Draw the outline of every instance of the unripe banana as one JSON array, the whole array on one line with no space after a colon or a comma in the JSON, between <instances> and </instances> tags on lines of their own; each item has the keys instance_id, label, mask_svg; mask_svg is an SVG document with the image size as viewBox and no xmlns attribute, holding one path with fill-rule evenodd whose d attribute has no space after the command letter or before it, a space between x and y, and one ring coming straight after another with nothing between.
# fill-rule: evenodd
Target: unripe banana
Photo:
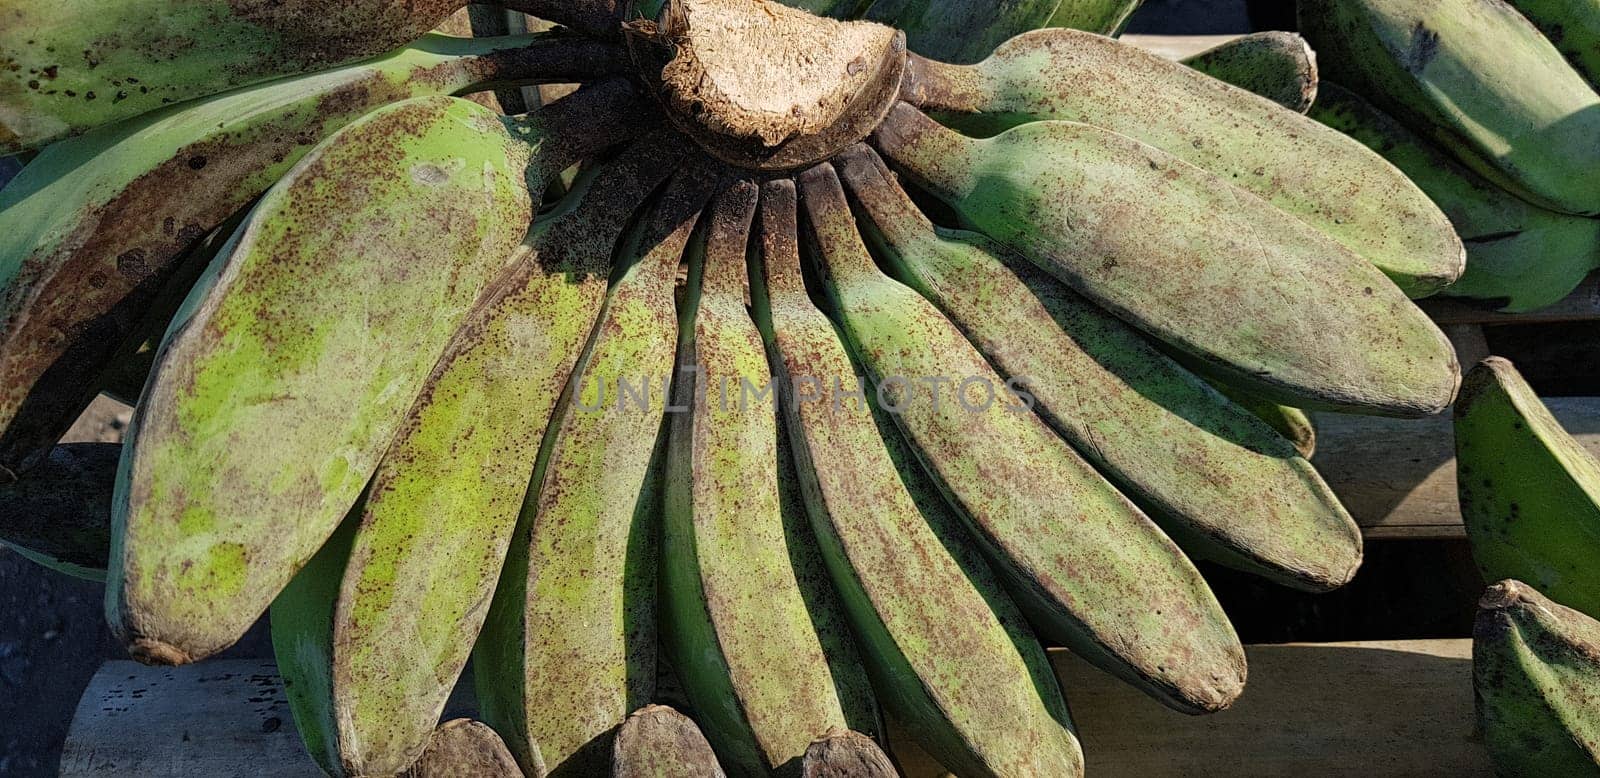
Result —
<instances>
[{"instance_id":1,"label":"unripe banana","mask_svg":"<svg viewBox=\"0 0 1600 778\"><path fill-rule=\"evenodd\" d=\"M1532 22L1566 57L1576 70L1586 78L1590 85L1600 89L1600 4L1593 0L1508 0L1511 6Z\"/></svg>"},{"instance_id":2,"label":"unripe banana","mask_svg":"<svg viewBox=\"0 0 1600 778\"><path fill-rule=\"evenodd\" d=\"M971 63L987 57L996 47L1020 33L1050 25L1059 0L1008 0L1002 3L991 0L874 0L864 13L864 18L895 27L905 32L907 47L920 55L944 62Z\"/></svg>"},{"instance_id":3,"label":"unripe banana","mask_svg":"<svg viewBox=\"0 0 1600 778\"><path fill-rule=\"evenodd\" d=\"M1143 0L1061 0L1046 27L1070 28L1110 36L1119 35L1135 12L1142 4Z\"/></svg>"},{"instance_id":4,"label":"unripe banana","mask_svg":"<svg viewBox=\"0 0 1600 778\"><path fill-rule=\"evenodd\" d=\"M936 230L865 146L859 146L839 155L842 176L868 218L861 222L893 271L940 308L1004 377L1025 384L1037 411L1083 455L1145 508L1186 551L1301 588L1324 590L1342 585L1353 575L1361 560L1361 532L1314 469L1275 431L1170 359L1121 322L1088 303L1039 270L977 234Z\"/></svg>"},{"instance_id":5,"label":"unripe banana","mask_svg":"<svg viewBox=\"0 0 1600 778\"><path fill-rule=\"evenodd\" d=\"M529 181L538 186L589 152L622 139L633 125L581 121L597 105L623 110L637 99L631 86L611 81L585 89L564 106L528 118L504 119L469 101L441 97L419 98L380 110L348 126L312 152L262 200L179 313L162 346L145 400L135 414L118 480L107 596L107 618L141 660L166 663L195 661L233 643L324 539L365 485L442 350L482 290L505 269L530 220Z\"/></svg>"},{"instance_id":6,"label":"unripe banana","mask_svg":"<svg viewBox=\"0 0 1600 778\"><path fill-rule=\"evenodd\" d=\"M1274 403L1221 381L1216 381L1211 384L1221 393L1260 419L1295 447L1300 456L1308 460L1314 456L1316 443L1316 429L1310 417L1304 410Z\"/></svg>"},{"instance_id":7,"label":"unripe banana","mask_svg":"<svg viewBox=\"0 0 1600 778\"><path fill-rule=\"evenodd\" d=\"M1265 31L1242 36L1180 60L1183 64L1202 73L1269 99L1295 112L1305 113L1315 100L1318 88L1318 74L1315 53L1303 38L1294 33L1279 31Z\"/></svg>"},{"instance_id":8,"label":"unripe banana","mask_svg":"<svg viewBox=\"0 0 1600 778\"><path fill-rule=\"evenodd\" d=\"M879 423L865 403L841 398L837 392L857 390L858 375L836 329L809 299L801 273L793 182L779 179L762 187L760 253L751 271L753 309L784 397L782 410L811 524L882 700L923 746L946 766L969 775L1081 775L1083 758L1044 652L937 492L887 420Z\"/></svg>"},{"instance_id":9,"label":"unripe banana","mask_svg":"<svg viewBox=\"0 0 1600 778\"><path fill-rule=\"evenodd\" d=\"M1424 297L1451 283L1463 270L1462 246L1445 218L1412 183L1371 151L1265 99L1154 54L1101 37L1070 30L1046 30L1017 36L983 62L969 67L947 65L912 56L901 93L904 100L936 113L941 120L972 134L991 135L1023 123L1054 118L1093 125L1145 142L1257 195L1316 228L1381 269L1411 297Z\"/></svg>"},{"instance_id":10,"label":"unripe banana","mask_svg":"<svg viewBox=\"0 0 1600 778\"><path fill-rule=\"evenodd\" d=\"M93 397L94 378L118 348L136 348L142 318L154 317L163 330L171 310L158 310L163 294L180 299L202 266L183 262L195 242L242 210L324 138L377 107L413 96L443 94L499 79L592 77L622 66L612 47L551 35L472 40L430 35L406 48L358 65L248 88L124 121L48 147L0 195L0 424L0 467L24 469L55 442Z\"/></svg>"},{"instance_id":11,"label":"unripe banana","mask_svg":"<svg viewBox=\"0 0 1600 778\"><path fill-rule=\"evenodd\" d=\"M1377 104L1416 131L1433 139L1478 173L1535 204L1570 214L1600 214L1600 150L1594 140L1600 136L1600 97L1533 25L1502 0L1303 0L1298 5L1300 29L1320 55L1325 75Z\"/></svg>"},{"instance_id":12,"label":"unripe banana","mask_svg":"<svg viewBox=\"0 0 1600 778\"><path fill-rule=\"evenodd\" d=\"M1444 295L1497 300L1506 311L1526 311L1548 306L1569 294L1591 270L1600 266L1600 220L1555 213L1530 204L1479 177L1433 144L1345 88L1325 80L1310 116L1379 152L1425 191L1450 219L1466 246L1468 267Z\"/></svg>"},{"instance_id":13,"label":"unripe banana","mask_svg":"<svg viewBox=\"0 0 1600 778\"><path fill-rule=\"evenodd\" d=\"M422 386L416 402L377 466L333 603L301 603L299 607L334 610L332 664L324 669L336 735L325 761L339 765L341 775L392 775L414 762L425 746L484 621L551 413L586 342L605 295L605 279L627 215L666 177L678 155L658 143L639 143L572 195L558 216L540 224L512 258L510 268L480 297Z\"/></svg>"},{"instance_id":14,"label":"unripe banana","mask_svg":"<svg viewBox=\"0 0 1600 778\"><path fill-rule=\"evenodd\" d=\"M1440 330L1375 268L1316 230L1216 176L1136 140L1086 125L1056 121L1025 124L987 140L972 140L944 128L902 102L873 134L874 143L909 176L955 209L973 228L1029 260L1134 326L1228 373L1230 379L1283 404L1402 416L1429 415L1450 404L1460 377L1454 351Z\"/></svg>"},{"instance_id":15,"label":"unripe banana","mask_svg":"<svg viewBox=\"0 0 1600 778\"><path fill-rule=\"evenodd\" d=\"M42 566L80 578L104 581L110 537L112 495L122 446L114 443L67 443L53 448L44 462L20 480L0 486L0 545Z\"/></svg>"},{"instance_id":16,"label":"unripe banana","mask_svg":"<svg viewBox=\"0 0 1600 778\"><path fill-rule=\"evenodd\" d=\"M834 169L824 163L801 174L800 185L818 249L819 269L840 326L876 383L878 400L910 440L920 460L971 527L1040 633L1177 709L1190 713L1225 709L1244 687L1245 659L1232 627L1198 572L1162 532L1033 413L954 326L917 293L885 276L867 255Z\"/></svg>"},{"instance_id":17,"label":"unripe banana","mask_svg":"<svg viewBox=\"0 0 1600 778\"><path fill-rule=\"evenodd\" d=\"M1493 356L1470 371L1454 411L1458 486L1461 510L1475 560L1486 580L1518 578L1567 606L1600 618L1600 573L1594 561L1600 558L1600 463L1570 437L1508 361Z\"/></svg>"},{"instance_id":18,"label":"unripe banana","mask_svg":"<svg viewBox=\"0 0 1600 778\"><path fill-rule=\"evenodd\" d=\"M738 181L718 197L704 230L703 249L691 250L690 290L684 306L665 479L662 582L664 645L706 735L730 771L752 775L795 770L809 743L834 727L879 733L875 704L806 522L788 453L782 445L772 395L770 371L761 337L745 308L745 252L758 194L755 184Z\"/></svg>"},{"instance_id":19,"label":"unripe banana","mask_svg":"<svg viewBox=\"0 0 1600 778\"><path fill-rule=\"evenodd\" d=\"M60 0L56 2L8 2L0 11L0 49L8 66L0 69L0 156L39 146L177 103L291 74L316 72L369 57L416 40L465 4L460 0L419 0L402 4L384 0L349 0L332 5L312 0L280 0L270 3L248 3L237 0ZM558 21L588 15L594 0L509 0L502 4Z\"/></svg>"},{"instance_id":20,"label":"unripe banana","mask_svg":"<svg viewBox=\"0 0 1600 778\"><path fill-rule=\"evenodd\" d=\"M1473 633L1473 672L1477 715L1485 744L1500 775L1521 778L1569 778L1600 775L1600 626L1600 622L1542 596L1531 587L1516 580L1504 580L1490 587L1483 597Z\"/></svg>"},{"instance_id":21,"label":"unripe banana","mask_svg":"<svg viewBox=\"0 0 1600 778\"><path fill-rule=\"evenodd\" d=\"M645 218L643 231L623 250L624 269L606 294L604 308L544 442L484 630L475 649L475 680L485 720L501 731L525 768L541 765L552 775L591 776L605 772L613 732L630 712L653 697L655 677L655 514L659 495L652 460L662 421L677 335L673 288L684 246L713 187L705 169L690 168L673 181ZM589 271L603 284L612 253L594 255ZM614 207L594 213L615 223L626 210ZM679 158L650 160L649 167L669 167Z\"/></svg>"}]
</instances>

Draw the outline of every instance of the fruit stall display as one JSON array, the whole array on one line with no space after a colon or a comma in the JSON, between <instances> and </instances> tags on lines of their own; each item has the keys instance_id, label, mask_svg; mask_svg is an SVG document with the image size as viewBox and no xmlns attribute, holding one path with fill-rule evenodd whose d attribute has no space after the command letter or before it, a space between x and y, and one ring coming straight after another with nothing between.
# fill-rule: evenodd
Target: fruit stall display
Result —
<instances>
[{"instance_id":1,"label":"fruit stall display","mask_svg":"<svg viewBox=\"0 0 1600 778\"><path fill-rule=\"evenodd\" d=\"M475 9L482 38L428 34L460 5L352 2L333 9L166 0L136 4L153 26L77 0L1 9L0 153L18 153L0 197L0 466L7 481L1 540L38 563L105 581L106 619L134 659L161 667L203 662L234 643L268 610L284 704L314 764L332 775L893 773L884 741L909 774L940 765L962 775L1075 775L1096 764L1073 673L1187 714L1217 713L1241 698L1252 662L1295 664L1243 644L1196 561L1306 593L1347 584L1364 559L1362 532L1314 457L1313 419L1368 415L1396 435L1451 406L1479 319L1594 306L1583 276L1596 266L1600 109L1578 23L1598 8L1526 2L1542 32L1499 0L1302 2L1302 32L1249 35L1175 62L1114 39L1138 2L1017 3L520 0L503 4L556 25ZM1541 630L1579 646L1595 630L1539 598L1568 602L1534 571L1513 570L1485 597L1478 641ZM1530 714L1555 693L1506 680L1548 676L1513 645L1478 675L1484 721L1558 740L1585 720ZM67 427L102 392L136 407L125 444L57 444ZM1512 487L1460 478L1466 530ZM1504 372L1491 362L1468 381L1458 432ZM1576 559L1587 549L1533 523L1527 534ZM470 658L475 722L453 719ZM1536 491L1557 477L1549 467L1505 476ZM1523 758L1515 733L1488 749L1504 765ZM1552 682L1567 692L1594 679L1582 666ZM1480 57L1496 35L1521 58Z\"/></svg>"}]
</instances>

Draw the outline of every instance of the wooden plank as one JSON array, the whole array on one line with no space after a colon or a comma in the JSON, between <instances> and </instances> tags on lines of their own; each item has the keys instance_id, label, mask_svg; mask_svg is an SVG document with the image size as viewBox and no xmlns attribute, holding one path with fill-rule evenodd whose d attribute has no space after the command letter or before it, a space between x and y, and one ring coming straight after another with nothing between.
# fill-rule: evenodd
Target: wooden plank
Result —
<instances>
[{"instance_id":1,"label":"wooden plank","mask_svg":"<svg viewBox=\"0 0 1600 778\"><path fill-rule=\"evenodd\" d=\"M1237 775L1272 776L1406 774L1488 775L1486 756L1473 740L1470 642L1465 639L1249 646L1250 678L1246 693L1231 710L1203 718L1176 713L1061 650L1050 652L1083 741L1089 772L1098 776ZM295 735L279 680L270 661L222 660L178 668L150 668L128 661L107 662L89 684L67 739L60 775L223 776L304 776L316 771ZM891 731L893 749L908 778L942 775L939 765ZM470 714L470 702L463 698L452 704L445 718Z\"/></svg>"},{"instance_id":2,"label":"wooden plank","mask_svg":"<svg viewBox=\"0 0 1600 778\"><path fill-rule=\"evenodd\" d=\"M1312 460L1369 538L1439 538L1464 537L1456 492L1454 438L1449 412L1422 419L1406 420L1324 413L1313 414L1318 436L1317 451ZM1587 450L1600 457L1600 398L1588 397L1546 398L1552 413Z\"/></svg>"},{"instance_id":3,"label":"wooden plank","mask_svg":"<svg viewBox=\"0 0 1600 778\"><path fill-rule=\"evenodd\" d=\"M1127 34L1120 37L1120 41L1145 49L1168 59L1179 60L1194 54L1210 49L1239 37L1234 34L1210 35L1189 35Z\"/></svg>"},{"instance_id":4,"label":"wooden plank","mask_svg":"<svg viewBox=\"0 0 1600 778\"><path fill-rule=\"evenodd\" d=\"M1539 310L1523 313L1502 313L1485 304L1472 301L1440 297L1419 300L1417 304L1439 324L1495 324L1550 323L1600 320L1600 272L1589 276L1571 293L1558 302Z\"/></svg>"}]
</instances>

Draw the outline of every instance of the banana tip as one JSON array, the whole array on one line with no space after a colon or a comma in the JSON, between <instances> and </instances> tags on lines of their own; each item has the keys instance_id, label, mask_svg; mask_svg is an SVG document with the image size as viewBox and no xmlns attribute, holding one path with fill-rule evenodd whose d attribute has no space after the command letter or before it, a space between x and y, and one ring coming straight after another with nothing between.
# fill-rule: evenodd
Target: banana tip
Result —
<instances>
[{"instance_id":1,"label":"banana tip","mask_svg":"<svg viewBox=\"0 0 1600 778\"><path fill-rule=\"evenodd\" d=\"M1479 605L1482 610L1502 610L1528 604L1533 604L1537 602L1538 595L1531 587L1517 580L1507 579L1489 586L1480 600Z\"/></svg>"},{"instance_id":2,"label":"banana tip","mask_svg":"<svg viewBox=\"0 0 1600 778\"><path fill-rule=\"evenodd\" d=\"M142 664L160 666L170 666L188 664L195 660L189 653L170 644L150 638L141 637L133 640L128 646L128 651L131 657Z\"/></svg>"}]
</instances>

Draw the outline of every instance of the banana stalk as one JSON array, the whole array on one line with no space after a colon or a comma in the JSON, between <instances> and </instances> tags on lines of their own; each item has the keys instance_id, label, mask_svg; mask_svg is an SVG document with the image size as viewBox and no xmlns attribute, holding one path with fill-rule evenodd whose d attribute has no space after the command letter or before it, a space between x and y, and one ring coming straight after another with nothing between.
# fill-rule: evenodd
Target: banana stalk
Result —
<instances>
[{"instance_id":1,"label":"banana stalk","mask_svg":"<svg viewBox=\"0 0 1600 778\"><path fill-rule=\"evenodd\" d=\"M1600 463L1571 438L1508 361L1489 357L1469 372L1454 414L1460 506L1475 560L1486 581L1516 577L1565 605L1600 618L1600 575L1593 561L1600 557Z\"/></svg>"},{"instance_id":2,"label":"banana stalk","mask_svg":"<svg viewBox=\"0 0 1600 778\"><path fill-rule=\"evenodd\" d=\"M809 299L801 274L794 184L782 179L762 186L760 250L750 272L754 316L767 344L776 380L784 393L782 410L810 523L882 700L925 748L948 767L970 775L1080 775L1082 755L1044 653L980 556L972 549L957 522L890 426L879 425L868 406L839 397L837 392L857 390L857 373L836 329Z\"/></svg>"},{"instance_id":3,"label":"banana stalk","mask_svg":"<svg viewBox=\"0 0 1600 778\"><path fill-rule=\"evenodd\" d=\"M1473 634L1473 673L1477 714L1484 740L1499 774L1507 776L1600 776L1600 621L1547 599L1531 587L1516 580L1506 580L1491 586L1482 598Z\"/></svg>"},{"instance_id":4,"label":"banana stalk","mask_svg":"<svg viewBox=\"0 0 1600 778\"><path fill-rule=\"evenodd\" d=\"M1144 143L1090 126L1066 122L1028 123L986 140L972 140L944 128L902 102L873 134L874 143L911 178L955 209L964 221L1143 331L1228 373L1230 379L1283 404L1402 416L1426 416L1450 404L1460 377L1454 353L1441 331L1380 272L1315 229L1205 171Z\"/></svg>"},{"instance_id":5,"label":"banana stalk","mask_svg":"<svg viewBox=\"0 0 1600 778\"><path fill-rule=\"evenodd\" d=\"M870 738L855 732L838 730L814 741L807 749L802 761L801 778L897 778L900 774L886 753Z\"/></svg>"},{"instance_id":6,"label":"banana stalk","mask_svg":"<svg viewBox=\"0 0 1600 778\"><path fill-rule=\"evenodd\" d=\"M485 724L467 719L455 719L439 725L432 734L426 749L414 765L402 778L523 778L523 773L498 735Z\"/></svg>"},{"instance_id":7,"label":"banana stalk","mask_svg":"<svg viewBox=\"0 0 1600 778\"><path fill-rule=\"evenodd\" d=\"M611 772L612 778L725 778L725 774L705 737L691 720L669 707L662 705L648 705L629 715L617 732L613 749Z\"/></svg>"},{"instance_id":8,"label":"banana stalk","mask_svg":"<svg viewBox=\"0 0 1600 778\"><path fill-rule=\"evenodd\" d=\"M1558 50L1530 23L1502 0L1304 0L1297 5L1301 31L1319 53L1326 76L1372 101L1416 131L1433 139L1482 176L1539 206L1571 214L1600 214L1600 156L1600 95L1569 65Z\"/></svg>"},{"instance_id":9,"label":"banana stalk","mask_svg":"<svg viewBox=\"0 0 1600 778\"><path fill-rule=\"evenodd\" d=\"M324 138L377 107L411 97L449 93L504 79L590 79L623 66L616 48L550 35L474 40L428 36L406 48L359 65L244 89L121 122L48 147L0 195L0 392L0 468L24 470L55 442L93 397L94 378L119 348L134 349L152 317L162 330L172 311L160 298L180 299L202 266L193 245L264 192Z\"/></svg>"},{"instance_id":10,"label":"banana stalk","mask_svg":"<svg viewBox=\"0 0 1600 778\"><path fill-rule=\"evenodd\" d=\"M780 442L769 368L761 337L745 308L745 251L759 191L753 183L739 181L719 196L704 231L703 246L691 252L690 290L684 306L665 483L662 583L665 647L703 730L728 768L742 774L795 771L809 743L834 727L879 732L874 701L809 533L788 456Z\"/></svg>"},{"instance_id":11,"label":"banana stalk","mask_svg":"<svg viewBox=\"0 0 1600 778\"><path fill-rule=\"evenodd\" d=\"M1303 38L1293 32L1265 31L1242 36L1181 60L1183 64L1202 73L1269 99L1297 113L1305 113L1315 100L1318 88L1318 74L1315 53Z\"/></svg>"},{"instance_id":12,"label":"banana stalk","mask_svg":"<svg viewBox=\"0 0 1600 778\"><path fill-rule=\"evenodd\" d=\"M1246 659L1229 622L1197 571L1165 535L1046 425L930 302L884 275L868 256L833 168L825 163L802 173L799 182L817 244L819 269L839 324L876 383L876 397L911 442L922 464L968 523L1031 620L1046 638L1066 644L1082 657L1185 713L1225 709L1243 689Z\"/></svg>"},{"instance_id":13,"label":"banana stalk","mask_svg":"<svg viewBox=\"0 0 1600 778\"><path fill-rule=\"evenodd\" d=\"M611 747L610 736L630 712L653 696L655 676L654 547L657 486L652 454L661 427L677 332L672 288L684 247L712 188L705 170L693 168L675 179L649 214L635 247L625 248L626 265L605 298L605 306L545 440L486 626L475 651L475 678L485 720L502 732L519 761L532 773L536 764L552 776L603 774ZM614 205L594 214L618 224L623 210ZM609 250L591 267L603 283ZM669 168L682 156L651 161L649 166Z\"/></svg>"},{"instance_id":14,"label":"banana stalk","mask_svg":"<svg viewBox=\"0 0 1600 778\"><path fill-rule=\"evenodd\" d=\"M638 99L631 86L610 81L577 93L562 108L510 120L456 97L418 98L379 110L340 131L310 154L264 198L180 311L160 350L145 401L135 413L118 479L107 595L107 618L135 656L154 662L179 663L203 658L234 642L324 539L365 485L441 353L481 291L507 267L533 213L529 192L588 153L624 139L632 125L586 121L595 108L624 109ZM295 515L291 529L277 522Z\"/></svg>"},{"instance_id":15,"label":"banana stalk","mask_svg":"<svg viewBox=\"0 0 1600 778\"><path fill-rule=\"evenodd\" d=\"M1026 122L1055 119L1094 125L1147 143L1255 194L1320 231L1381 269L1411 297L1428 296L1452 282L1463 270L1462 246L1444 217L1411 182L1369 150L1263 98L1146 51L1097 36L1070 30L1047 30L1017 36L983 62L966 68L911 56L901 98L933 113L942 121L971 134L992 135ZM1225 212L1236 209L1232 204L1215 206Z\"/></svg>"}]
</instances>

